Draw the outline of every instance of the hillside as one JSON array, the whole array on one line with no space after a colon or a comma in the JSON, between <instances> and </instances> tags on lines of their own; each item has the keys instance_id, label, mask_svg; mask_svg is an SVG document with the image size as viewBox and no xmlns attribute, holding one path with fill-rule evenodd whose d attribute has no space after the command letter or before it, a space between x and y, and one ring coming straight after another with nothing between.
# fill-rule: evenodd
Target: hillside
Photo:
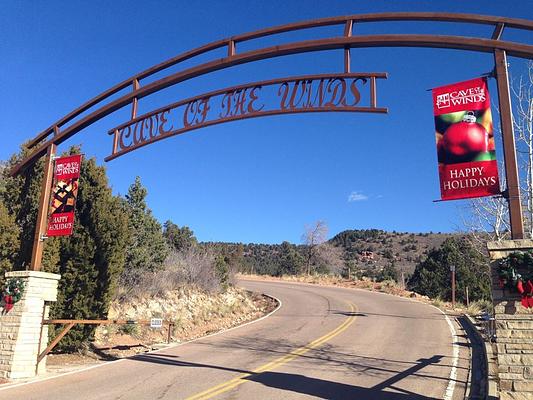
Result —
<instances>
[{"instance_id":1,"label":"hillside","mask_svg":"<svg viewBox=\"0 0 533 400\"><path fill-rule=\"evenodd\" d=\"M351 269L351 274L356 273L359 277L364 276L372 277L388 265L393 264L397 271L406 275L411 274L415 266L430 249L439 247L446 238L454 236L462 236L461 234L425 233L391 232L375 229L368 229L364 230L348 230L338 233L327 242L337 249L337 253L345 265ZM264 244L248 243L250 244L216 242L202 244L213 246L226 255L235 268L241 272L248 273L275 275L286 274L286 264L299 257L305 258L306 246L291 244L285 242L281 244Z\"/></svg>"},{"instance_id":2,"label":"hillside","mask_svg":"<svg viewBox=\"0 0 533 400\"><path fill-rule=\"evenodd\" d=\"M346 260L351 260L358 266L369 267L383 267L392 263L399 268L403 268L404 272L409 273L413 271L416 264L423 259L428 250L439 247L446 238L453 236L463 236L458 234L426 233L390 232L374 229L367 230L347 230L340 233L333 237L330 241L333 245L341 247L344 251Z\"/></svg>"}]
</instances>

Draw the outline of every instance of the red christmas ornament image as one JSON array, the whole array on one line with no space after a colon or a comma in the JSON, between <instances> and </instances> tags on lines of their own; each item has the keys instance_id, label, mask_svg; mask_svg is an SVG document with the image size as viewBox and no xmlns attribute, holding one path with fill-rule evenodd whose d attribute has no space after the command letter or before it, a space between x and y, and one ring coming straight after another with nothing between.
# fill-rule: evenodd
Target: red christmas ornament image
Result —
<instances>
[{"instance_id":1,"label":"red christmas ornament image","mask_svg":"<svg viewBox=\"0 0 533 400\"><path fill-rule=\"evenodd\" d=\"M445 132L442 139L442 146L445 151L447 160L455 163L460 162L466 162L472 160L480 153L487 153L489 145L489 137L488 133L482 125L476 122L476 118L471 112L464 115L462 122L451 124Z\"/></svg>"}]
</instances>

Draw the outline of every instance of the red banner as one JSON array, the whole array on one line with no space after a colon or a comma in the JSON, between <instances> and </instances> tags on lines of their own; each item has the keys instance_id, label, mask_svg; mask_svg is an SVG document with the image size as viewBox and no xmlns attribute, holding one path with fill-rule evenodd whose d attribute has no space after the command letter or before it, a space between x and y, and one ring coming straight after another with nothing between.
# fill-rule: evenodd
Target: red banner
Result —
<instances>
[{"instance_id":1,"label":"red banner","mask_svg":"<svg viewBox=\"0 0 533 400\"><path fill-rule=\"evenodd\" d=\"M49 219L47 231L47 236L67 236L72 234L74 222L75 206L78 190L78 182L80 174L81 160L82 155L73 155L75 156L62 157L55 160L54 176L49 213Z\"/></svg>"},{"instance_id":2,"label":"red banner","mask_svg":"<svg viewBox=\"0 0 533 400\"><path fill-rule=\"evenodd\" d=\"M500 189L495 151L490 100L486 78L475 79L433 89L433 102L435 121L441 195L442 200L449 200L496 195L500 193Z\"/></svg>"}]
</instances>

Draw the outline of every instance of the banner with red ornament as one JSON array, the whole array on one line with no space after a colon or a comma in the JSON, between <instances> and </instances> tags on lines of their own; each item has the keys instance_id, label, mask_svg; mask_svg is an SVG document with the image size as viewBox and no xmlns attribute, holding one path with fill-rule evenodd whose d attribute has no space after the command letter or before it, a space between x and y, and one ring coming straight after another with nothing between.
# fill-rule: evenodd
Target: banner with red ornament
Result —
<instances>
[{"instance_id":1,"label":"banner with red ornament","mask_svg":"<svg viewBox=\"0 0 533 400\"><path fill-rule=\"evenodd\" d=\"M441 194L441 200L449 200L496 195L500 193L500 188L494 142L492 118L490 104L490 100L486 78L478 78L432 89L435 124Z\"/></svg>"},{"instance_id":2,"label":"banner with red ornament","mask_svg":"<svg viewBox=\"0 0 533 400\"><path fill-rule=\"evenodd\" d=\"M47 232L47 236L67 236L72 234L74 222L74 217L75 207L78 190L78 182L80 174L81 160L82 155L75 155L56 159L54 170L54 181L52 189L51 199Z\"/></svg>"}]
</instances>

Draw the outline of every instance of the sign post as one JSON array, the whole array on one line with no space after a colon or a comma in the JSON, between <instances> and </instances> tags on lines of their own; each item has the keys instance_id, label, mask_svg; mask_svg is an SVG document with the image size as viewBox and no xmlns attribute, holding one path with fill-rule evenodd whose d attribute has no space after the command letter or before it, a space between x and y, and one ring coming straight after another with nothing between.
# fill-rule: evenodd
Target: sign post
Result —
<instances>
[{"instance_id":1,"label":"sign post","mask_svg":"<svg viewBox=\"0 0 533 400\"><path fill-rule=\"evenodd\" d=\"M35 271L39 271L41 267L42 257L44 245L44 235L46 228L50 195L53 173L54 159L57 147L56 144L51 144L48 148L45 162L44 173L41 188L41 193L33 243L32 256L30 266L30 270Z\"/></svg>"},{"instance_id":2,"label":"sign post","mask_svg":"<svg viewBox=\"0 0 533 400\"><path fill-rule=\"evenodd\" d=\"M451 265L450 267L451 275L452 295L452 308L455 309L455 297L456 285L455 272L456 270L455 265Z\"/></svg>"},{"instance_id":3,"label":"sign post","mask_svg":"<svg viewBox=\"0 0 533 400\"><path fill-rule=\"evenodd\" d=\"M506 195L508 202L511 233L512 239L524 239L524 234L521 199L520 198L520 189L518 171L516 156L516 150L513 127L511 104L507 66L507 60L506 51L499 49L495 49L494 53L496 77L497 84L503 145L507 187Z\"/></svg>"}]
</instances>

